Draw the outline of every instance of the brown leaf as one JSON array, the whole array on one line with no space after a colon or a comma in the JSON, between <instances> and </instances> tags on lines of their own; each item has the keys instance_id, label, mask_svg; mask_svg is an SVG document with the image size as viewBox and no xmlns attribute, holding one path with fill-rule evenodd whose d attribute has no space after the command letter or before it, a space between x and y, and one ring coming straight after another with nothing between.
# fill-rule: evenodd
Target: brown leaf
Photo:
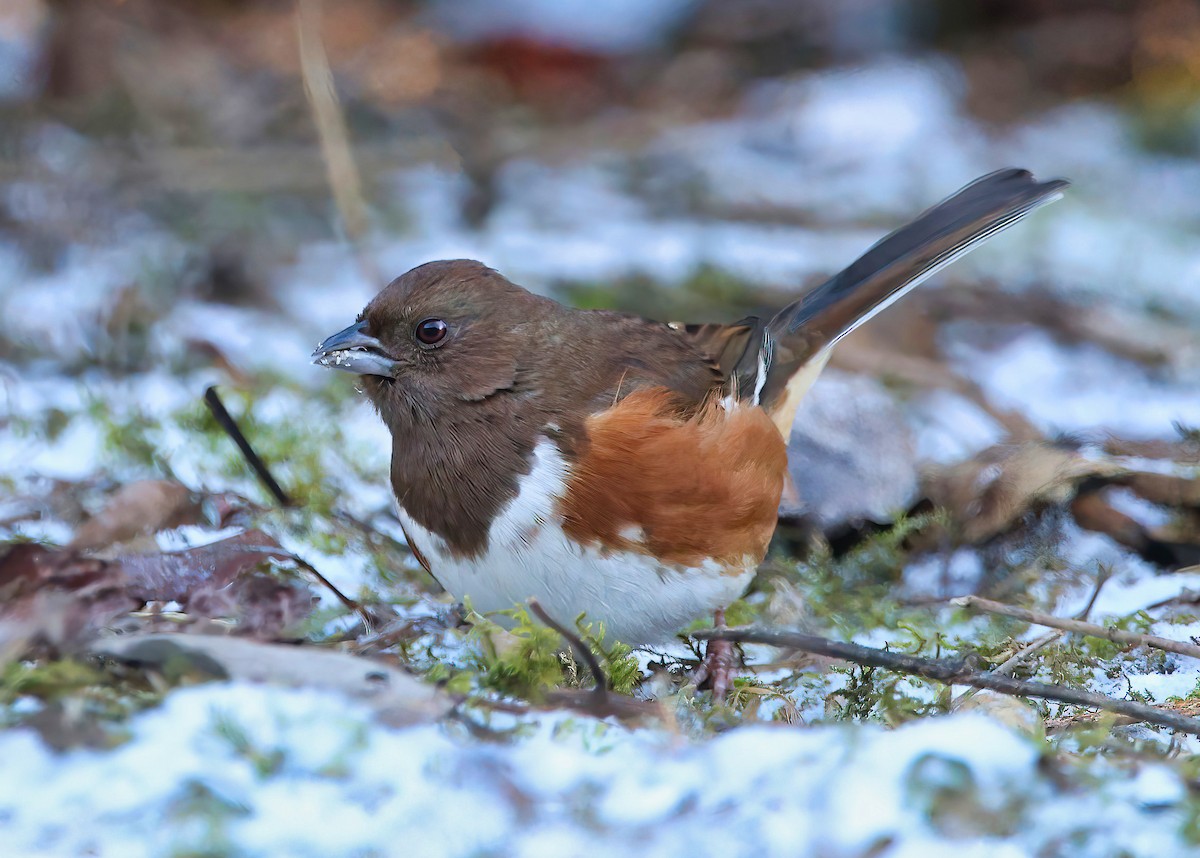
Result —
<instances>
[{"instance_id":1,"label":"brown leaf","mask_svg":"<svg viewBox=\"0 0 1200 858\"><path fill-rule=\"evenodd\" d=\"M1105 440L1104 451L1110 455L1172 460L1180 465L1200 465L1200 444L1196 439L1188 438L1172 440L1156 439L1126 439L1113 436Z\"/></svg>"},{"instance_id":2,"label":"brown leaf","mask_svg":"<svg viewBox=\"0 0 1200 858\"><path fill-rule=\"evenodd\" d=\"M425 723L443 716L453 708L453 702L439 690L384 662L309 645L287 646L219 636L157 634L103 639L94 644L93 652L126 662L215 679L231 679L296 687L318 688L339 692L366 704L386 723L397 726Z\"/></svg>"},{"instance_id":3,"label":"brown leaf","mask_svg":"<svg viewBox=\"0 0 1200 858\"><path fill-rule=\"evenodd\" d=\"M260 569L270 559L285 561L295 559L267 534L253 529L218 542L180 551L122 555L110 560L82 556L77 550L30 544L13 545L0 559L0 619L36 620L30 635L59 644L83 641L116 618L147 602L177 601L193 616L234 620L236 634L273 638L311 614L317 597L301 580L283 580Z\"/></svg>"},{"instance_id":4,"label":"brown leaf","mask_svg":"<svg viewBox=\"0 0 1200 858\"><path fill-rule=\"evenodd\" d=\"M1129 488L1144 499L1155 503L1173 507L1200 507L1200 479L1190 478L1169 474L1143 472L1132 475L1127 482Z\"/></svg>"},{"instance_id":5,"label":"brown leaf","mask_svg":"<svg viewBox=\"0 0 1200 858\"><path fill-rule=\"evenodd\" d=\"M1117 476L1122 470L1109 462L1087 458L1071 448L1046 442L1035 442L1014 446L993 446L967 461L946 467L927 468L923 482L923 490L926 497L950 515L955 536L967 543L980 543L1007 531L1028 512L1055 503L1062 503L1072 499L1080 482L1091 476Z\"/></svg>"},{"instance_id":6,"label":"brown leaf","mask_svg":"<svg viewBox=\"0 0 1200 858\"><path fill-rule=\"evenodd\" d=\"M284 581L258 570L269 560L287 561L294 558L272 538L259 530L250 530L221 541L180 551L121 556L117 560L129 577L129 591L144 601L179 601L188 613L203 617L236 619L236 633L261 637L273 637L309 615L317 599L304 583L297 580Z\"/></svg>"},{"instance_id":7,"label":"brown leaf","mask_svg":"<svg viewBox=\"0 0 1200 858\"><path fill-rule=\"evenodd\" d=\"M1107 534L1117 542L1137 551L1143 550L1148 539L1147 530L1140 522L1114 508L1097 492L1090 492L1077 496L1071 503L1072 514L1077 524L1086 529Z\"/></svg>"},{"instance_id":8,"label":"brown leaf","mask_svg":"<svg viewBox=\"0 0 1200 858\"><path fill-rule=\"evenodd\" d=\"M81 525L68 547L77 551L93 550L188 523L201 521L200 505L196 497L184 485L168 480L144 480L125 485L112 495L101 512Z\"/></svg>"},{"instance_id":9,"label":"brown leaf","mask_svg":"<svg viewBox=\"0 0 1200 858\"><path fill-rule=\"evenodd\" d=\"M259 530L247 530L226 539L200 546L176 551L121 555L117 559L129 576L131 589L145 601L177 601L184 602L204 587L223 588L233 583L236 578L253 570L270 559L287 560L293 556L283 549L276 540Z\"/></svg>"},{"instance_id":10,"label":"brown leaf","mask_svg":"<svg viewBox=\"0 0 1200 858\"><path fill-rule=\"evenodd\" d=\"M1200 560L1200 534L1194 528L1171 526L1149 528L1110 505L1099 491L1089 491L1078 496L1072 501L1071 511L1077 524L1086 529L1107 534L1115 541L1131 549L1150 562L1169 569L1177 569ZM1155 475L1133 475L1138 476L1159 476Z\"/></svg>"},{"instance_id":11,"label":"brown leaf","mask_svg":"<svg viewBox=\"0 0 1200 858\"><path fill-rule=\"evenodd\" d=\"M136 608L140 602L127 591L127 579L119 564L92 558L84 558L71 551L29 543L13 545L0 559L0 620L18 623L25 641L44 640L58 647L69 647L85 639L115 618Z\"/></svg>"}]
</instances>

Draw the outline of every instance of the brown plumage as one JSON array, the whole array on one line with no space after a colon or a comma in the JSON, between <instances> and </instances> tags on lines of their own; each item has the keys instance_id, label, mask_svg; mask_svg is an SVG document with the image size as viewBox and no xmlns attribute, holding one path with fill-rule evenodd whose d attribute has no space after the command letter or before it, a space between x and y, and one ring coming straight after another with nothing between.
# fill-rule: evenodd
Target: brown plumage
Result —
<instances>
[{"instance_id":1,"label":"brown plumage","mask_svg":"<svg viewBox=\"0 0 1200 858\"><path fill-rule=\"evenodd\" d=\"M786 469L785 443L796 405L840 338L948 262L1062 192L1063 182L1038 183L1025 171L1007 170L984 177L880 241L850 267L763 323L752 318L729 325L671 326L617 313L575 310L527 292L477 261L457 260L425 264L392 281L364 310L357 323L321 344L317 362L364 375L364 389L393 434L391 479L407 534L422 562L458 596L485 594L494 610L536 596L569 625L581 611L643 640L670 633L702 611L723 607L761 559L770 538Z\"/></svg>"}]
</instances>

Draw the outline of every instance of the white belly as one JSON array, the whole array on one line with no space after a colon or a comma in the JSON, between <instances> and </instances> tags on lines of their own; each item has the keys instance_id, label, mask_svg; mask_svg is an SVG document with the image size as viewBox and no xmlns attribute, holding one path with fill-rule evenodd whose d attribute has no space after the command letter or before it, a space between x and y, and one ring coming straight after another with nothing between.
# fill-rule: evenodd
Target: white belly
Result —
<instances>
[{"instance_id":1,"label":"white belly","mask_svg":"<svg viewBox=\"0 0 1200 858\"><path fill-rule=\"evenodd\" d=\"M666 567L645 554L608 552L579 545L565 535L555 509L569 475L568 466L554 444L543 437L536 446L532 471L521 479L518 496L502 509L490 528L487 552L478 558L465 559L453 557L442 539L415 522L401 507L400 518L414 548L426 558L439 582L456 598L469 598L474 609L483 613L523 606L533 597L561 624L572 629L578 616L584 613L586 622L603 624L607 639L635 645L663 641L693 621L727 605L742 594L757 566L757 558L747 558L743 568L732 574L712 560L699 568Z\"/></svg>"}]
</instances>

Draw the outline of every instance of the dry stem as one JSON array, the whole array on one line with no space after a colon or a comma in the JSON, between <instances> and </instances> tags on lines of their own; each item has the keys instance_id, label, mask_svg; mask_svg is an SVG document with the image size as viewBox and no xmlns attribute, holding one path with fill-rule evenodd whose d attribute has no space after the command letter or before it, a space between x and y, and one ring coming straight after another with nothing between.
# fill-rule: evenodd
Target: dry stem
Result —
<instances>
[{"instance_id":1,"label":"dry stem","mask_svg":"<svg viewBox=\"0 0 1200 858\"><path fill-rule=\"evenodd\" d=\"M1200 719L1188 717L1157 707L1061 686L1025 681L978 671L965 661L926 658L881 650L796 632L781 632L749 628L699 631L692 634L699 639L719 638L736 642L766 644L783 648L790 648L860 664L918 676L947 684L967 685L1010 695L1046 699L1068 704L1109 711L1189 734L1200 735Z\"/></svg>"},{"instance_id":2,"label":"dry stem","mask_svg":"<svg viewBox=\"0 0 1200 858\"><path fill-rule=\"evenodd\" d=\"M1200 646L1157 636L1109 628L1080 620L1057 617L1043 612L1022 608L973 596L966 596L950 600L953 605L1006 616L1034 624L1104 639L1117 643L1151 647L1165 651L1200 659Z\"/></svg>"}]
</instances>

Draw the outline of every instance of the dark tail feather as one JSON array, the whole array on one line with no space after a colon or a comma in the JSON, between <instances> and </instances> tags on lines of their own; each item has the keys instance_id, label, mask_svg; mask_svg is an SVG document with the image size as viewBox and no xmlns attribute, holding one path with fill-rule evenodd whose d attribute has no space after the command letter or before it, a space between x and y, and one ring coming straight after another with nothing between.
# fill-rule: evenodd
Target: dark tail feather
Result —
<instances>
[{"instance_id":1,"label":"dark tail feather","mask_svg":"<svg viewBox=\"0 0 1200 858\"><path fill-rule=\"evenodd\" d=\"M789 381L809 363L822 357L833 344L943 267L1040 206L1058 199L1069 183L1061 179L1038 183L1028 171L1010 168L981 177L877 243L850 266L802 298L781 310L765 327L763 341L765 354L749 348L737 368L740 390L760 390L758 401L770 411L786 404ZM763 361L767 365L765 381L758 375Z\"/></svg>"}]
</instances>

